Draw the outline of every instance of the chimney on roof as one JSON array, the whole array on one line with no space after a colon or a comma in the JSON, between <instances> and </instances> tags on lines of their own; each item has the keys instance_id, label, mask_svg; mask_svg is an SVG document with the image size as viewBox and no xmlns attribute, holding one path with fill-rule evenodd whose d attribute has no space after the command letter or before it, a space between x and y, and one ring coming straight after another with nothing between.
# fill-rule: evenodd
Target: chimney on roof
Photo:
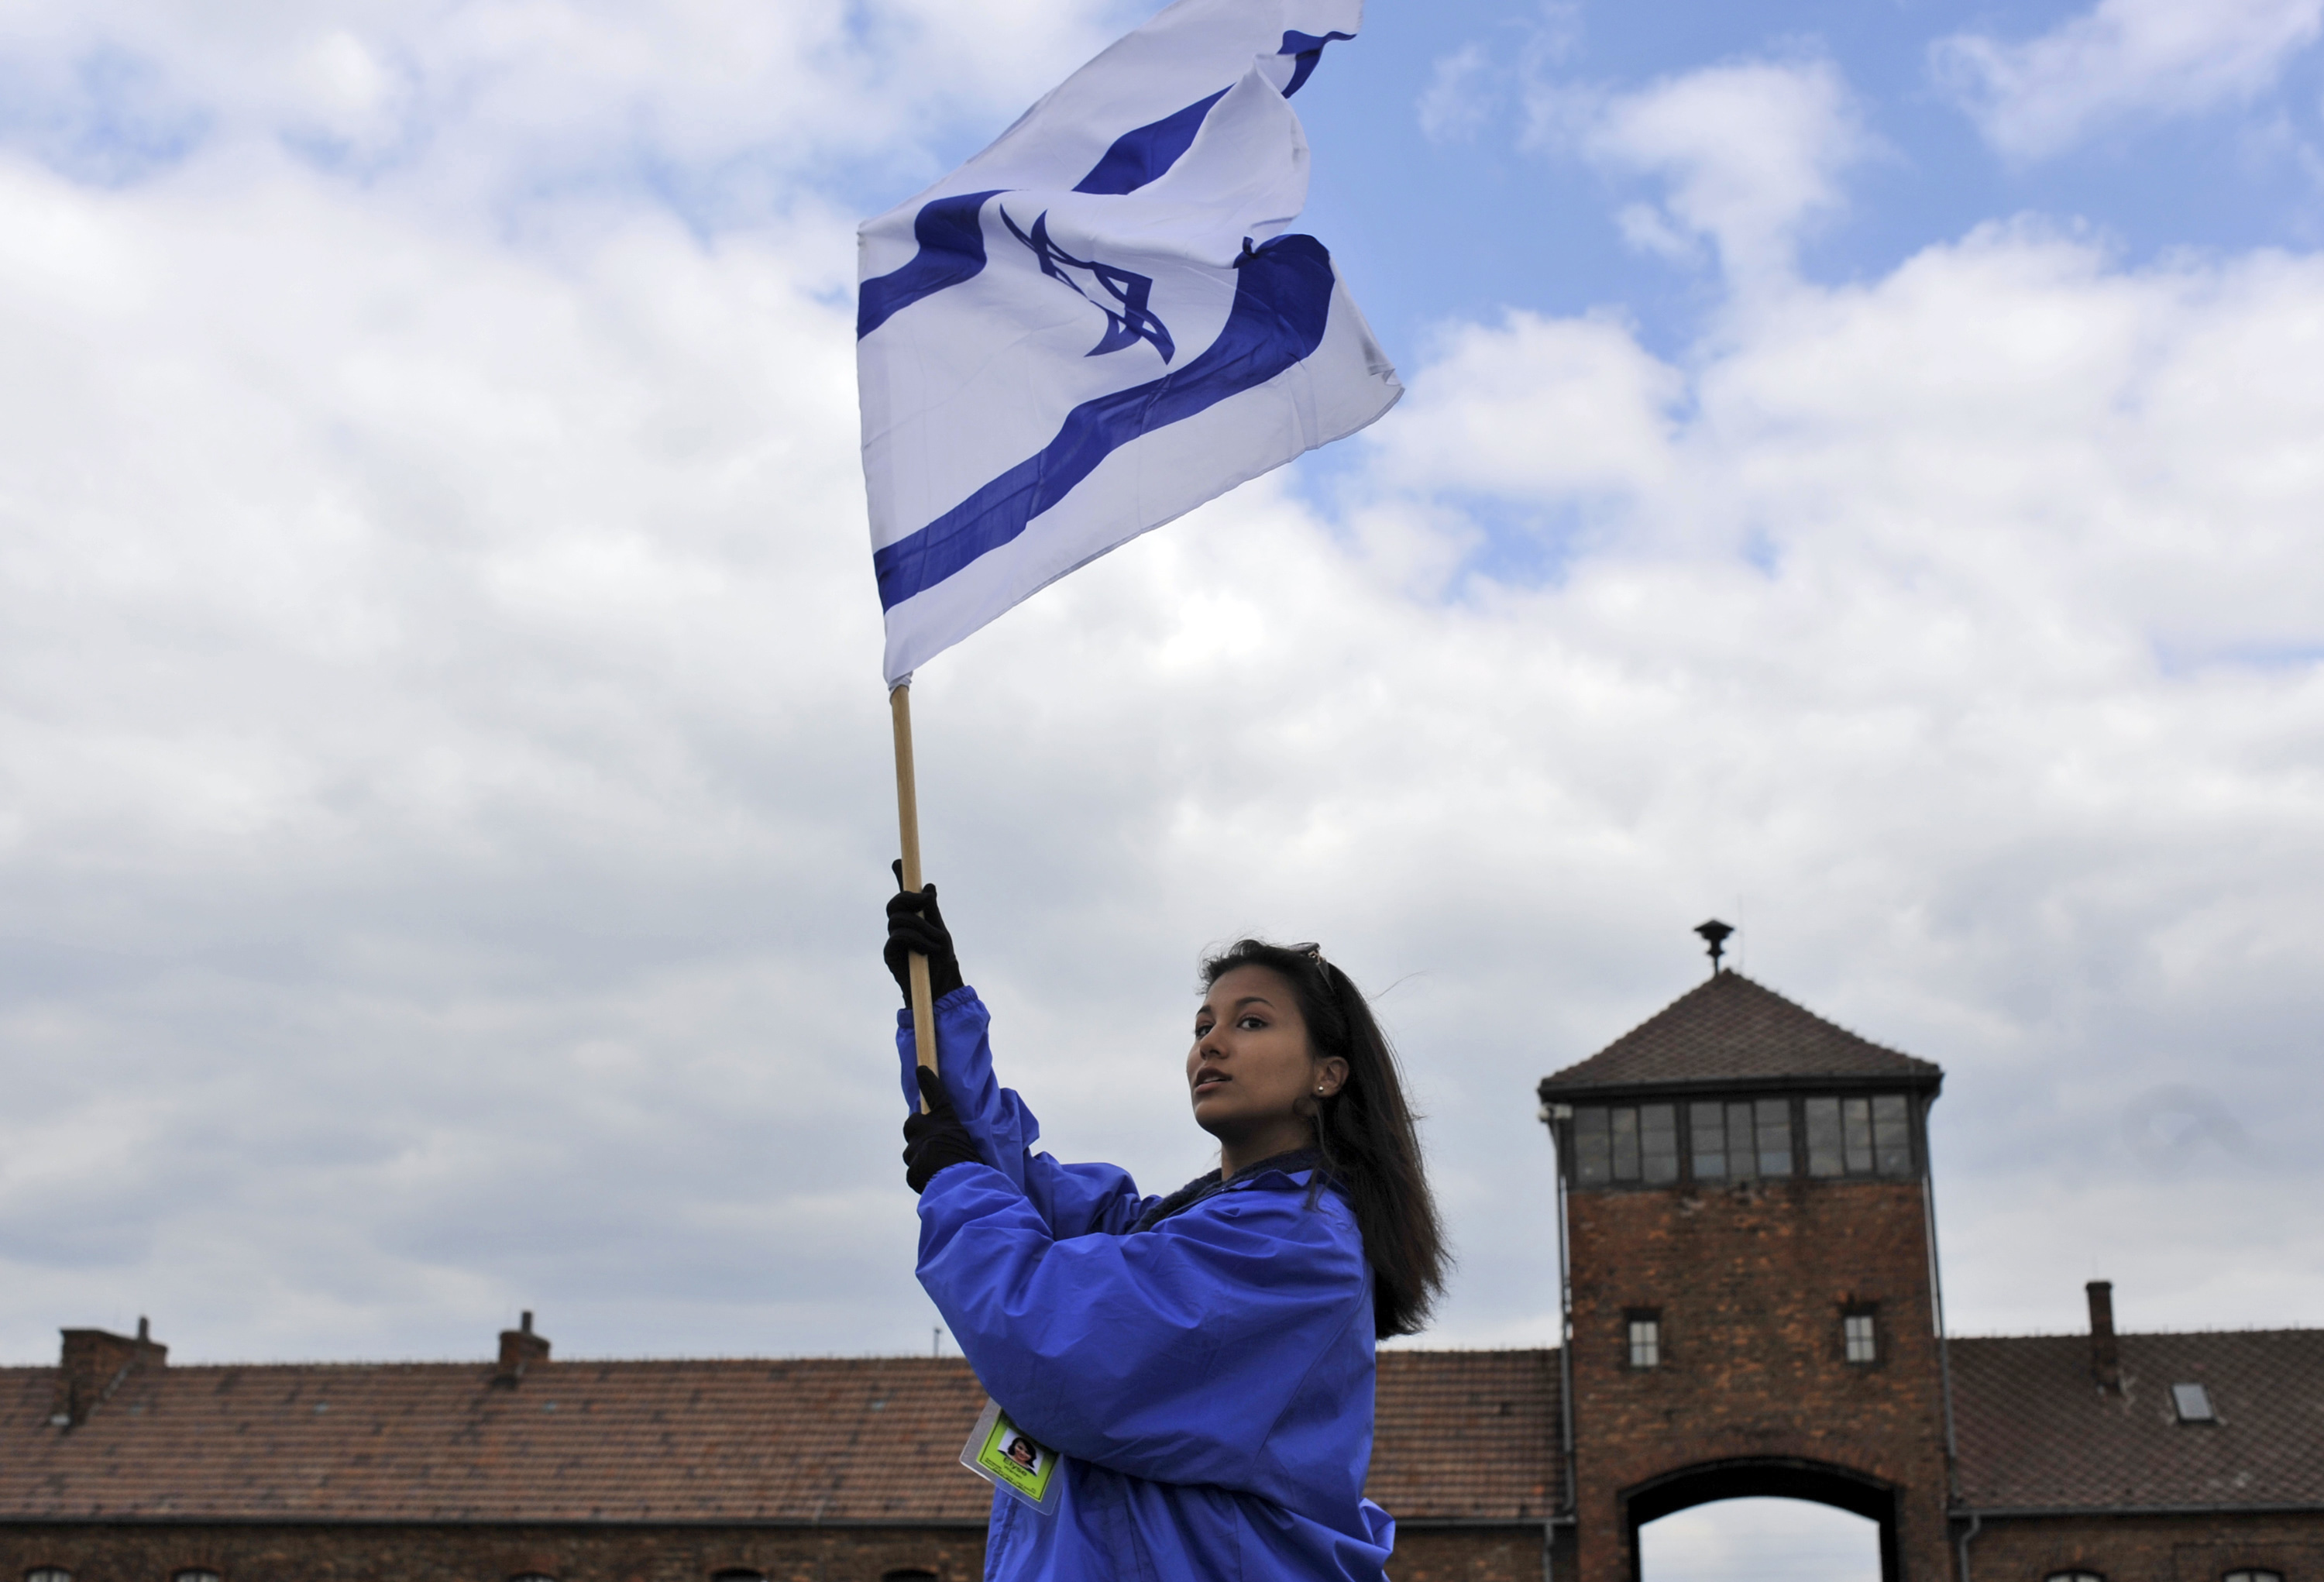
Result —
<instances>
[{"instance_id":1,"label":"chimney on roof","mask_svg":"<svg viewBox=\"0 0 2324 1582\"><path fill-rule=\"evenodd\" d=\"M2092 1281L2087 1286L2091 1337L2091 1362L2094 1379L2103 1393L2119 1395L2123 1389L2112 1308L2110 1281Z\"/></svg>"},{"instance_id":2,"label":"chimney on roof","mask_svg":"<svg viewBox=\"0 0 2324 1582\"><path fill-rule=\"evenodd\" d=\"M496 1387L515 1388L530 1365L545 1365L549 1359L550 1345L548 1339L533 1332L533 1311L526 1310L521 1313L520 1328L500 1331L498 1365L492 1382Z\"/></svg>"},{"instance_id":3,"label":"chimney on roof","mask_svg":"<svg viewBox=\"0 0 2324 1582\"><path fill-rule=\"evenodd\" d=\"M134 1338L92 1328L63 1328L60 1372L50 1424L66 1430L84 1424L98 1404L112 1394L131 1373L143 1367L166 1366L167 1346L151 1340L149 1320L141 1316Z\"/></svg>"}]
</instances>

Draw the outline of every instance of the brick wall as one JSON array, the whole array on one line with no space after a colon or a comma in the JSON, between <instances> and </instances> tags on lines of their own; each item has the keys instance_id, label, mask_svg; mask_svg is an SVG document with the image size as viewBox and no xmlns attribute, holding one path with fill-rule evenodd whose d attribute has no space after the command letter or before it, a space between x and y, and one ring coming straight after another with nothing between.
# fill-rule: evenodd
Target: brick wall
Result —
<instances>
[{"instance_id":1,"label":"brick wall","mask_svg":"<svg viewBox=\"0 0 2324 1582\"><path fill-rule=\"evenodd\" d=\"M1923 1207L1919 1182L1787 1180L1711 1187L1575 1191L1571 1197L1580 1582L1630 1582L1634 1566L1621 1503L1624 1490L1683 1468L1737 1458L1793 1458L1845 1467L1901 1487L1897 1538L1901 1575L1912 1582L1933 1582L1948 1574L1941 1377L1933 1329ZM1858 1303L1877 1303L1882 1356L1870 1367L1849 1365L1842 1351L1842 1311ZM1650 1371L1628 1366L1627 1315L1639 1308L1659 1311L1664 1361Z\"/></svg>"},{"instance_id":2,"label":"brick wall","mask_svg":"<svg viewBox=\"0 0 2324 1582\"><path fill-rule=\"evenodd\" d=\"M168 1582L175 1571L194 1567L218 1572L230 1582L499 1582L530 1572L566 1582L706 1582L720 1569L747 1567L778 1582L877 1582L887 1571L916 1567L935 1571L942 1582L973 1582L982 1575L985 1534L982 1527L942 1529L491 1526L231 1525L146 1523L97 1526L22 1524L0 1525L0 1577L14 1582L35 1566L61 1566L78 1582Z\"/></svg>"},{"instance_id":3,"label":"brick wall","mask_svg":"<svg viewBox=\"0 0 2324 1582\"><path fill-rule=\"evenodd\" d=\"M1395 1552L1387 1568L1394 1582L1544 1582L1544 1528L1540 1526L1419 1528L1399 1524ZM1560 1531L1560 1577L1571 1576L1571 1530Z\"/></svg>"},{"instance_id":4,"label":"brick wall","mask_svg":"<svg viewBox=\"0 0 2324 1582\"><path fill-rule=\"evenodd\" d=\"M23 1524L0 1526L0 1578L14 1582L36 1566L61 1566L78 1582L168 1582L175 1571L197 1568L216 1571L231 1582L493 1582L534 1572L568 1582L706 1582L722 1568L752 1568L777 1582L876 1582L888 1572L914 1566L935 1571L942 1582L974 1582L983 1575L984 1533L981 1529L785 1528L290 1525L144 1523L105 1525ZM1401 1530L1390 1570L1397 1582L1544 1582L1543 1528L1528 1525ZM1571 1537L1562 1533L1560 1577L1571 1576Z\"/></svg>"},{"instance_id":5,"label":"brick wall","mask_svg":"<svg viewBox=\"0 0 2324 1582\"><path fill-rule=\"evenodd\" d=\"M2218 1582L2229 1570L2251 1568L2277 1571L2290 1582L2324 1582L2324 1511L2302 1515L2042 1518L1987 1522L1969 1550L1971 1582L2040 1582L2059 1571L2092 1570L2111 1582Z\"/></svg>"}]
</instances>

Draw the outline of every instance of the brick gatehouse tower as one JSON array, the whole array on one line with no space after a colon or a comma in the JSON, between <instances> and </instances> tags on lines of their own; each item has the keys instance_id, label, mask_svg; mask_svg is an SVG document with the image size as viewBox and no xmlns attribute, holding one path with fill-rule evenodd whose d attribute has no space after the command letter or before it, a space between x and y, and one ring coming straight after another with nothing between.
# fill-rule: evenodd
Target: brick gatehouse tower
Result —
<instances>
[{"instance_id":1,"label":"brick gatehouse tower","mask_svg":"<svg viewBox=\"0 0 2324 1582\"><path fill-rule=\"evenodd\" d=\"M1825 1502L1877 1521L1884 1582L1934 1582L1950 1575L1947 1395L1927 1165L1925 1117L1942 1079L1938 1067L1872 1043L1716 964L1710 980L1592 1057L1543 1080L1538 1090L1556 1142L1567 1260L1564 1454L1578 1582L1637 1582L1642 1524L1714 1499L1771 1494Z\"/></svg>"}]
</instances>

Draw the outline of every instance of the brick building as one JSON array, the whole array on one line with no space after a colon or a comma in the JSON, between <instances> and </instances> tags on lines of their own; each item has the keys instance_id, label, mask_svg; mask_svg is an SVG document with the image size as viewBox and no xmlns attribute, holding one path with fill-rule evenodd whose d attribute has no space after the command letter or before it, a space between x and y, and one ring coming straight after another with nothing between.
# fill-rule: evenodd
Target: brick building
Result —
<instances>
[{"instance_id":1,"label":"brick building","mask_svg":"<svg viewBox=\"0 0 2324 1582\"><path fill-rule=\"evenodd\" d=\"M984 1398L964 1362L925 1358L561 1362L527 1325L503 1334L497 1364L170 1365L161 1344L88 1329L66 1330L60 1367L0 1368L0 1579L88 1582L488 1582L539 1577L567 1581L958 1582L981 1576L990 1489L954 1462ZM1402 1516L1400 1577L1536 1579L1557 1483L1554 1352L1400 1352L1382 1358L1372 1493Z\"/></svg>"},{"instance_id":2,"label":"brick building","mask_svg":"<svg viewBox=\"0 0 2324 1582\"><path fill-rule=\"evenodd\" d=\"M2324 1582L2324 1330L2116 1336L2107 1283L2091 1283L2089 1337L1945 1339L1925 1122L1942 1079L1938 1067L1870 1042L1716 964L1711 979L1595 1055L1542 1081L1543 1115L1557 1140L1568 1291L1562 1440L1568 1482L1559 1521L1559 1573L1587 1582L1637 1582L1639 1526L1708 1500L1766 1494L1821 1501L1877 1522L1884 1577L1990 1582Z\"/></svg>"},{"instance_id":3,"label":"brick building","mask_svg":"<svg viewBox=\"0 0 2324 1582\"><path fill-rule=\"evenodd\" d=\"M2090 1337L1944 1339L1924 1128L1939 1069L1848 1033L1734 972L1712 979L1539 1090L1555 1145L1568 1300L1561 1349L1383 1352L1370 1493L1398 1518L1397 1582L1637 1582L1639 1526L1692 1504L1754 1494L1815 1499L1873 1519L1889 1582L2324 1582L2324 1331L2116 1336L2107 1286L2092 1285ZM981 1575L987 1490L954 1461L982 1397L963 1362L927 1358L558 1362L526 1318L489 1364L176 1365L152 1337L67 1329L59 1366L0 1368L0 1582L955 1582Z\"/></svg>"}]
</instances>

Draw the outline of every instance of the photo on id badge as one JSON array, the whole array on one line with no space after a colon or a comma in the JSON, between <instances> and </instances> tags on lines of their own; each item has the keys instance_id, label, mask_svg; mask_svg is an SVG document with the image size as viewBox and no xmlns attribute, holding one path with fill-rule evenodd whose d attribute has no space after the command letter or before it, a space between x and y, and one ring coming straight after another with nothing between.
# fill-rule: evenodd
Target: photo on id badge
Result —
<instances>
[{"instance_id":1,"label":"photo on id badge","mask_svg":"<svg viewBox=\"0 0 2324 1582\"><path fill-rule=\"evenodd\" d=\"M1008 1417L997 1402L989 1402L960 1457L964 1465L1013 1496L1045 1512L1053 1508L1060 1485L1056 1476L1057 1459L1056 1453L1022 1432Z\"/></svg>"}]
</instances>

